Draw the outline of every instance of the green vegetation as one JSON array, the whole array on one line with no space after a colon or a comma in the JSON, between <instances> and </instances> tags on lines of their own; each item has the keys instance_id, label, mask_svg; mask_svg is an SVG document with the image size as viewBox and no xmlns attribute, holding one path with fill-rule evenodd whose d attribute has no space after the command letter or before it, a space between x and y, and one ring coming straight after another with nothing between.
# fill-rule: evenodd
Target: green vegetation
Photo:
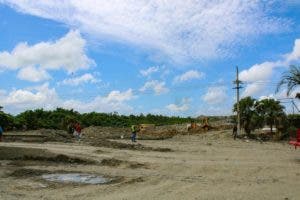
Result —
<instances>
[{"instance_id":1,"label":"green vegetation","mask_svg":"<svg viewBox=\"0 0 300 200\"><path fill-rule=\"evenodd\" d=\"M280 103L280 102L273 99L265 99L258 101L250 97L246 97L240 100L240 106L241 126L245 129L246 134L250 134L254 129L261 128L265 125L269 125L272 133L274 126L279 129L283 129L289 126L289 121L283 110L284 108ZM237 109L237 104L235 104L233 109L236 113ZM300 115L294 115L299 117Z\"/></svg>"},{"instance_id":2,"label":"green vegetation","mask_svg":"<svg viewBox=\"0 0 300 200\"><path fill-rule=\"evenodd\" d=\"M162 125L177 124L189 122L192 120L190 117L186 118L180 117L170 117L159 115L154 115L150 114L146 115L141 114L136 116L137 115L131 115L127 116L123 115L119 115L117 112L111 113L98 113L94 112L81 114L78 112L73 110L69 110L61 108L57 108L56 110L50 111L46 111L42 109L28 110L17 115L18 116L13 116L2 111L0 111L0 123L6 130L10 130L14 128L22 129L24 125L28 129L38 129L42 128L59 129L66 129L69 124L75 122L80 122L83 127L93 126L100 126L123 127L128 127L133 124L152 123L150 124Z\"/></svg>"}]
</instances>

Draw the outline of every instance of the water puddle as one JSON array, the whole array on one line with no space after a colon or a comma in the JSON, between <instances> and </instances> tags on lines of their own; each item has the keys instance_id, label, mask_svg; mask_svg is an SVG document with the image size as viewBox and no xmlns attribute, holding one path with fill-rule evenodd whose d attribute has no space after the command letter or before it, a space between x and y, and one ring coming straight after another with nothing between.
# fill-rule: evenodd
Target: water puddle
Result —
<instances>
[{"instance_id":1,"label":"water puddle","mask_svg":"<svg viewBox=\"0 0 300 200\"><path fill-rule=\"evenodd\" d=\"M112 181L111 179L100 176L88 174L73 173L70 173L66 174L48 174L42 175L42 178L48 181L56 182L69 183L74 183L91 184L103 184L108 183Z\"/></svg>"}]
</instances>

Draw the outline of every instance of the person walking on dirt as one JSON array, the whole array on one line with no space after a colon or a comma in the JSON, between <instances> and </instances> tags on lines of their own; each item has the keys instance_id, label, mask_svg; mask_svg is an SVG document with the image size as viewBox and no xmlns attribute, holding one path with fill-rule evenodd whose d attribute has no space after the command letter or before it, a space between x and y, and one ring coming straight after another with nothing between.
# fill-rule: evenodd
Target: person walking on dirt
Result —
<instances>
[{"instance_id":1,"label":"person walking on dirt","mask_svg":"<svg viewBox=\"0 0 300 200\"><path fill-rule=\"evenodd\" d=\"M4 132L2 126L0 124L0 142L2 142L3 132Z\"/></svg>"},{"instance_id":2,"label":"person walking on dirt","mask_svg":"<svg viewBox=\"0 0 300 200\"><path fill-rule=\"evenodd\" d=\"M232 133L234 140L236 140L237 134L237 128L236 124L233 128L233 133Z\"/></svg>"},{"instance_id":3,"label":"person walking on dirt","mask_svg":"<svg viewBox=\"0 0 300 200\"><path fill-rule=\"evenodd\" d=\"M131 128L132 135L131 136L131 140L132 142L136 142L136 140L137 130L138 132L137 127L136 125L132 125Z\"/></svg>"},{"instance_id":4,"label":"person walking on dirt","mask_svg":"<svg viewBox=\"0 0 300 200\"><path fill-rule=\"evenodd\" d=\"M74 134L73 134L79 141L81 137L81 127L79 123L76 123L74 127Z\"/></svg>"}]
</instances>

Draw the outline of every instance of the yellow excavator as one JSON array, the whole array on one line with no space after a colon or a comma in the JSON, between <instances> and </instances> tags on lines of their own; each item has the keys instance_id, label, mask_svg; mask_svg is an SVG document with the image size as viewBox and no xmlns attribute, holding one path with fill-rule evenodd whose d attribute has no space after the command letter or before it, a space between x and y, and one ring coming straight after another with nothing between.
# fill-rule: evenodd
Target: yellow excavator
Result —
<instances>
[{"instance_id":1,"label":"yellow excavator","mask_svg":"<svg viewBox=\"0 0 300 200\"><path fill-rule=\"evenodd\" d=\"M199 125L194 121L192 121L190 125L188 127L188 131L197 131L202 130L207 131L211 129L212 127L210 126L208 121L209 121L207 117L205 117L202 119L202 123L203 124Z\"/></svg>"}]
</instances>

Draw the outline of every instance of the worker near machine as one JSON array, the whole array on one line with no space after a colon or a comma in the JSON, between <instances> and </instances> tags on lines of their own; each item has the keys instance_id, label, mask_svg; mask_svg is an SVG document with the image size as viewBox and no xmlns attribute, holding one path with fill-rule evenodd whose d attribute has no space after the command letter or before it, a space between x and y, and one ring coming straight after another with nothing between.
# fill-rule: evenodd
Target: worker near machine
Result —
<instances>
[{"instance_id":1,"label":"worker near machine","mask_svg":"<svg viewBox=\"0 0 300 200\"><path fill-rule=\"evenodd\" d=\"M3 132L4 132L2 126L0 124L0 142L2 142Z\"/></svg>"},{"instance_id":2,"label":"worker near machine","mask_svg":"<svg viewBox=\"0 0 300 200\"><path fill-rule=\"evenodd\" d=\"M136 139L138 128L136 125L132 125L131 128L132 135L131 136L131 140L132 142L136 142Z\"/></svg>"}]
</instances>

